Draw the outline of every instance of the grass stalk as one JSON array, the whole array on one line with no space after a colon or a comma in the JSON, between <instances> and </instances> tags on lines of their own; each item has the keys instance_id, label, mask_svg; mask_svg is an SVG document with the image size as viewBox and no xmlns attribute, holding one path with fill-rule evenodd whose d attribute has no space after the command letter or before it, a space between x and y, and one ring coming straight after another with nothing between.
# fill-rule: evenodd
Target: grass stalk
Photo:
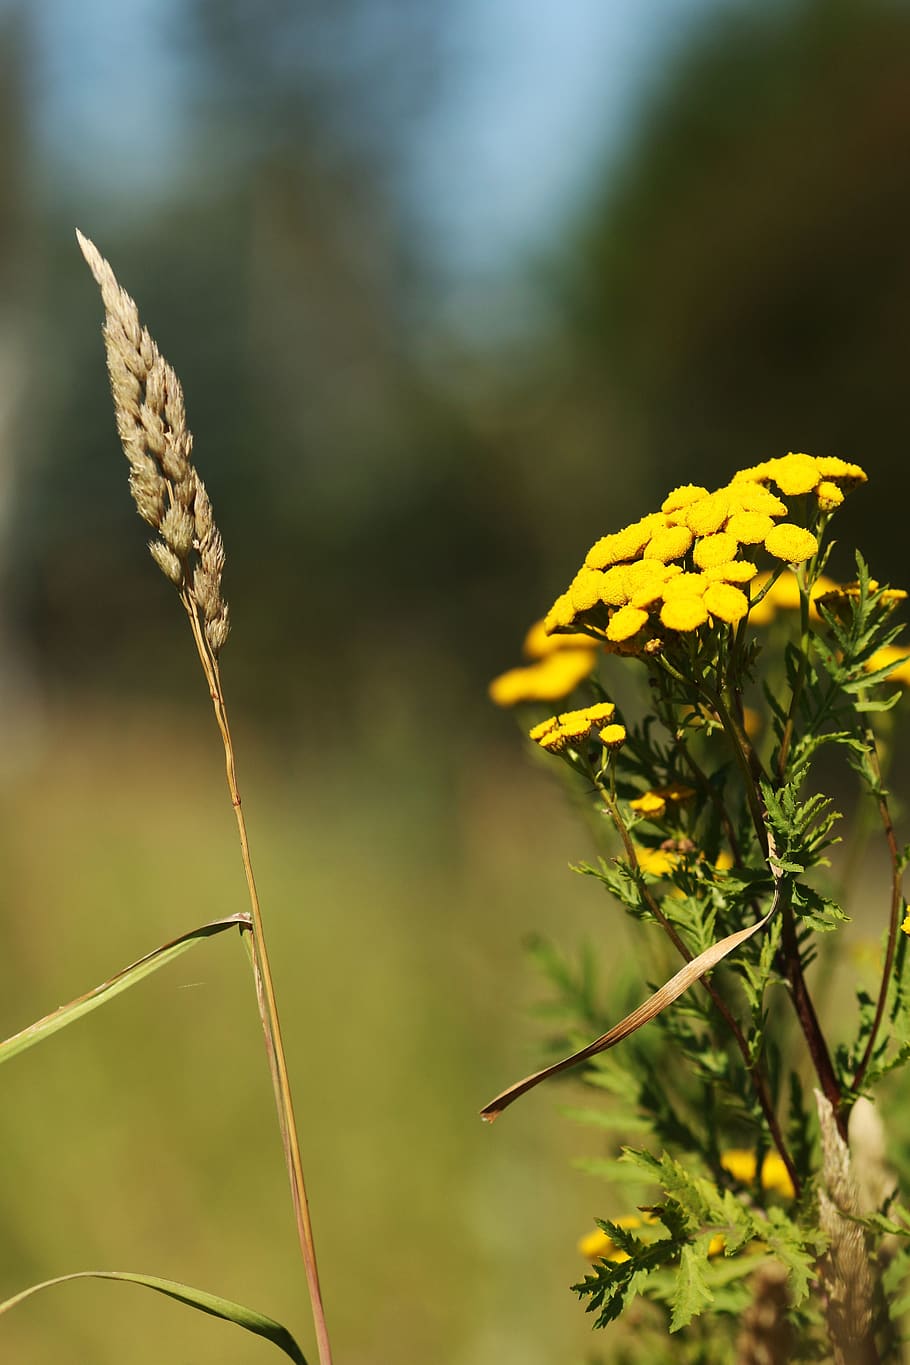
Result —
<instances>
[{"instance_id":1,"label":"grass stalk","mask_svg":"<svg viewBox=\"0 0 910 1365\"><path fill-rule=\"evenodd\" d=\"M186 422L182 385L140 320L135 302L119 284L109 264L88 239L77 233L79 245L100 289L105 309L104 335L118 432L130 469L130 486L139 514L157 533L149 546L153 560L176 589L187 615L209 690L224 748L227 783L236 819L251 912L249 950L314 1323L320 1365L333 1365L321 1291L293 1103L273 979L236 774L236 765L218 659L230 633L229 612L220 587L226 556L209 498L192 460L193 437Z\"/></svg>"},{"instance_id":2,"label":"grass stalk","mask_svg":"<svg viewBox=\"0 0 910 1365\"><path fill-rule=\"evenodd\" d=\"M332 1365L332 1354L321 1291L316 1253L290 1082L274 984L258 892L256 885L236 771L236 762L218 661L213 654L191 603L182 595L201 663L208 683L214 711L224 748L227 784L236 819L243 867L249 896L252 925L251 936L251 960L295 1215L295 1220L308 1286L320 1365Z\"/></svg>"}]
</instances>

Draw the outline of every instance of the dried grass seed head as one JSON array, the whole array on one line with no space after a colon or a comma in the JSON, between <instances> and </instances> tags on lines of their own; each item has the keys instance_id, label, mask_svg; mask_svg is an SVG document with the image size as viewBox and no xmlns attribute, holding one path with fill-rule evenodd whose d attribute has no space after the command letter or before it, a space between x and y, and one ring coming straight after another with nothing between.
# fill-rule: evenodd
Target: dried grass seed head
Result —
<instances>
[{"instance_id":1,"label":"dried grass seed head","mask_svg":"<svg viewBox=\"0 0 910 1365\"><path fill-rule=\"evenodd\" d=\"M193 438L187 426L181 382L140 320L136 303L117 281L112 269L91 241L77 231L78 243L100 289L105 310L104 337L118 432L130 469L130 489L140 515L161 536L149 545L153 560L199 614L211 650L216 657L229 635L228 610L220 591L225 554L208 495L191 462ZM190 563L194 553L199 562Z\"/></svg>"}]
</instances>

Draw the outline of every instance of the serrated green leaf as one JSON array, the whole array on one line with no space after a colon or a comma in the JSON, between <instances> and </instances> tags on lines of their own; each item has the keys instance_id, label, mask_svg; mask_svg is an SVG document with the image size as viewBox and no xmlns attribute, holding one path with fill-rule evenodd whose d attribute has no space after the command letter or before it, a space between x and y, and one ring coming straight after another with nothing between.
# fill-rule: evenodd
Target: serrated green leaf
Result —
<instances>
[{"instance_id":1,"label":"serrated green leaf","mask_svg":"<svg viewBox=\"0 0 910 1365\"><path fill-rule=\"evenodd\" d=\"M61 1276L33 1285L0 1303L0 1316L40 1291L71 1281L90 1278L133 1283L167 1296L201 1312L235 1324L275 1345L297 1365L307 1365L304 1355L289 1331L277 1321L243 1305L178 1282L131 1272L103 1271L82 1271Z\"/></svg>"},{"instance_id":2,"label":"serrated green leaf","mask_svg":"<svg viewBox=\"0 0 910 1365\"><path fill-rule=\"evenodd\" d=\"M705 1280L705 1272L708 1263L707 1248L712 1237L706 1233L693 1243L682 1246L674 1291L671 1300L671 1314L670 1331L675 1332L688 1325L714 1298Z\"/></svg>"}]
</instances>

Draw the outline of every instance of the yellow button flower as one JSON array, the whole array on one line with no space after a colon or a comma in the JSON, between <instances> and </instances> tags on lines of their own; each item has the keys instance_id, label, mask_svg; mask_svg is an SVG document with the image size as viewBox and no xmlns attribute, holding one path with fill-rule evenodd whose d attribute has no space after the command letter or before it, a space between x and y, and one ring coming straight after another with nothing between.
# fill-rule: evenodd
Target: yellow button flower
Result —
<instances>
[{"instance_id":1,"label":"yellow button flower","mask_svg":"<svg viewBox=\"0 0 910 1365\"><path fill-rule=\"evenodd\" d=\"M708 495L708 489L694 484L688 484L677 487L668 494L661 506L661 511L667 514L675 512L700 500Z\"/></svg>"},{"instance_id":2,"label":"yellow button flower","mask_svg":"<svg viewBox=\"0 0 910 1365\"><path fill-rule=\"evenodd\" d=\"M685 525L669 526L657 532L649 542L645 552L649 558L665 562L681 558L690 548L694 539L692 531Z\"/></svg>"},{"instance_id":3,"label":"yellow button flower","mask_svg":"<svg viewBox=\"0 0 910 1365\"><path fill-rule=\"evenodd\" d=\"M648 620L648 611L630 605L620 607L612 616L607 629L607 638L614 642L626 641L638 633Z\"/></svg>"},{"instance_id":4,"label":"yellow button flower","mask_svg":"<svg viewBox=\"0 0 910 1365\"><path fill-rule=\"evenodd\" d=\"M726 524L726 532L741 544L752 544L763 543L766 537L773 528L774 523L769 515L763 512L742 510L731 515Z\"/></svg>"},{"instance_id":5,"label":"yellow button flower","mask_svg":"<svg viewBox=\"0 0 910 1365\"><path fill-rule=\"evenodd\" d=\"M824 512L832 512L844 502L844 494L841 488L831 480L821 480L816 489L816 493L820 510Z\"/></svg>"},{"instance_id":6,"label":"yellow button flower","mask_svg":"<svg viewBox=\"0 0 910 1365\"><path fill-rule=\"evenodd\" d=\"M625 727L619 724L610 724L601 729L599 732L598 738L605 748L612 750L618 749L625 741L627 733Z\"/></svg>"},{"instance_id":7,"label":"yellow button flower","mask_svg":"<svg viewBox=\"0 0 910 1365\"><path fill-rule=\"evenodd\" d=\"M769 462L772 467L771 476L785 496L796 496L813 491L822 476L816 459L804 453L791 453L786 456Z\"/></svg>"},{"instance_id":8,"label":"yellow button flower","mask_svg":"<svg viewBox=\"0 0 910 1365\"><path fill-rule=\"evenodd\" d=\"M765 539L764 544L767 551L775 557L790 563L798 563L808 559L818 551L818 543L816 538L810 531L790 523L783 522L774 526Z\"/></svg>"},{"instance_id":9,"label":"yellow button flower","mask_svg":"<svg viewBox=\"0 0 910 1365\"><path fill-rule=\"evenodd\" d=\"M659 819L665 814L667 807L667 800L656 791L649 791L629 802L631 809L644 816L655 820Z\"/></svg>"},{"instance_id":10,"label":"yellow button flower","mask_svg":"<svg viewBox=\"0 0 910 1365\"><path fill-rule=\"evenodd\" d=\"M755 578L758 572L757 566L750 561L735 559L707 568L704 572L704 576L708 581L715 582L745 583Z\"/></svg>"},{"instance_id":11,"label":"yellow button flower","mask_svg":"<svg viewBox=\"0 0 910 1365\"><path fill-rule=\"evenodd\" d=\"M726 489L721 489L702 498L686 508L685 521L694 534L700 537L712 534L721 530L730 512L730 497Z\"/></svg>"},{"instance_id":12,"label":"yellow button flower","mask_svg":"<svg viewBox=\"0 0 910 1365\"><path fill-rule=\"evenodd\" d=\"M737 474L729 487L732 502L735 506L737 512L753 512L775 517L785 516L787 512L786 504L762 484L749 481L740 482Z\"/></svg>"},{"instance_id":13,"label":"yellow button flower","mask_svg":"<svg viewBox=\"0 0 910 1365\"><path fill-rule=\"evenodd\" d=\"M660 614L661 623L668 629L684 632L695 630L707 621L708 611L703 597L693 594L683 594L664 601Z\"/></svg>"},{"instance_id":14,"label":"yellow button flower","mask_svg":"<svg viewBox=\"0 0 910 1365\"><path fill-rule=\"evenodd\" d=\"M736 556L739 546L738 541L725 530L705 537L698 541L693 552L693 560L697 567L703 570L728 562Z\"/></svg>"},{"instance_id":15,"label":"yellow button flower","mask_svg":"<svg viewBox=\"0 0 910 1365\"><path fill-rule=\"evenodd\" d=\"M549 718L530 728L529 738L547 751L559 754L571 745L576 745L590 737L594 730L612 719L616 708L611 702L601 702L589 707L570 711ZM621 737L616 740L617 747L625 738L626 731L621 725L607 726L609 730L622 731ZM603 730L599 738L603 739Z\"/></svg>"},{"instance_id":16,"label":"yellow button flower","mask_svg":"<svg viewBox=\"0 0 910 1365\"><path fill-rule=\"evenodd\" d=\"M603 573L583 566L576 574L570 586L568 591L574 612L578 614L591 610L595 605L599 605L602 601L601 592L605 577Z\"/></svg>"},{"instance_id":17,"label":"yellow button flower","mask_svg":"<svg viewBox=\"0 0 910 1365\"><path fill-rule=\"evenodd\" d=\"M575 620L575 613L569 593L565 592L558 597L544 619L546 632L551 633L572 626Z\"/></svg>"},{"instance_id":18,"label":"yellow button flower","mask_svg":"<svg viewBox=\"0 0 910 1365\"><path fill-rule=\"evenodd\" d=\"M703 600L705 607L709 613L728 624L735 624L747 614L749 609L749 601L743 592L729 583L710 583Z\"/></svg>"},{"instance_id":19,"label":"yellow button flower","mask_svg":"<svg viewBox=\"0 0 910 1365\"><path fill-rule=\"evenodd\" d=\"M816 457L820 475L823 479L835 481L845 488L849 489L860 484L867 482L867 476L864 470L859 466L836 457Z\"/></svg>"},{"instance_id":20,"label":"yellow button flower","mask_svg":"<svg viewBox=\"0 0 910 1365\"><path fill-rule=\"evenodd\" d=\"M666 524L666 517L652 513L617 532L606 536L597 541L588 552L585 562L587 567L601 569L633 559L638 556L656 531Z\"/></svg>"}]
</instances>

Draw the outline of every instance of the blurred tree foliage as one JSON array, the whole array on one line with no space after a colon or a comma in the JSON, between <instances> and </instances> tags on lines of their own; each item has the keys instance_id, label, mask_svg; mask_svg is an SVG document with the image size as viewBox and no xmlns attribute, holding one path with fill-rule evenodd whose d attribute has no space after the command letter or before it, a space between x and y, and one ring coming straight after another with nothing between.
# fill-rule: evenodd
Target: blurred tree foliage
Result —
<instances>
[{"instance_id":1,"label":"blurred tree foliage","mask_svg":"<svg viewBox=\"0 0 910 1365\"><path fill-rule=\"evenodd\" d=\"M907 581L904 535L908 429L906 369L910 347L910 7L890 0L800 0L796 3L738 7L705 23L671 71L630 146L620 173L595 196L576 232L568 287L569 323L584 373L585 400L600 404L626 436L626 456L649 465L659 486L723 479L733 468L794 449L860 460L879 483L890 481L896 495L864 526L864 499L857 499L841 539L856 537L883 576Z\"/></svg>"},{"instance_id":2,"label":"blurred tree foliage","mask_svg":"<svg viewBox=\"0 0 910 1365\"><path fill-rule=\"evenodd\" d=\"M905 246L910 195L910 10L885 0L810 0L716 11L659 83L618 174L593 174L591 198L543 277L528 266L528 289L557 300L560 320L508 354L433 333L434 289L401 183L402 153L447 68L445 5L346 0L330 7L275 0L189 0L174 11L173 52L193 93L180 153L165 190L142 200L92 197L33 166L24 197L32 219L4 249L33 269L31 386L17 440L19 492L9 589L41 670L52 683L135 684L138 659L148 688L191 686L167 588L142 560L142 534L118 470L94 294L70 239L77 222L109 256L185 385L199 461L225 534L236 635L226 662L234 689L270 714L309 705L336 722L384 694L405 707L445 686L448 707L482 697L482 679L510 662L525 621L543 609L574 564L577 548L678 480L721 480L735 466L794 448L858 459L878 479L902 480L910 259ZM884 575L903 579L898 496L875 535L847 525ZM7 99L4 120L22 120Z\"/></svg>"}]
</instances>

